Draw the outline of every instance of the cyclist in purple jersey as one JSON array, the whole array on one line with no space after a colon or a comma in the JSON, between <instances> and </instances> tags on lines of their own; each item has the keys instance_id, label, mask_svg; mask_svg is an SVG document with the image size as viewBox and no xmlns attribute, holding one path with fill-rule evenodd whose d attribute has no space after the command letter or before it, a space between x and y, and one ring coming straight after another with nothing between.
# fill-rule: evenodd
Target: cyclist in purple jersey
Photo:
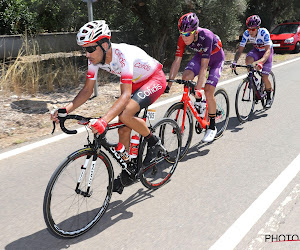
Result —
<instances>
[{"instance_id":1,"label":"cyclist in purple jersey","mask_svg":"<svg viewBox=\"0 0 300 250\"><path fill-rule=\"evenodd\" d=\"M197 52L190 62L186 65L182 78L184 80L193 80L196 75L198 78L196 89L196 103L198 103L201 95L200 89L205 85L204 90L208 107L208 112L210 119L210 124L202 141L205 142L212 142L217 132L215 125L216 109L216 101L214 95L215 89L221 74L225 58L224 52L222 48L222 44L218 36L217 36L210 30L199 27L199 20L195 13L188 13L179 18L178 27L180 32L180 36L178 41L176 55L170 71L169 80L174 80L180 67L181 62L185 47L186 46ZM209 66L209 77L206 80L206 74ZM170 89L171 85L169 82L166 93Z\"/></svg>"},{"instance_id":2,"label":"cyclist in purple jersey","mask_svg":"<svg viewBox=\"0 0 300 250\"><path fill-rule=\"evenodd\" d=\"M248 29L244 32L240 45L236 53L233 61L231 67L234 68L239 58L242 53L247 42L248 41L253 44L253 49L247 54L246 59L246 65L252 64L255 60L257 62L256 67L257 70L262 70L262 78L265 85L266 90L267 94L266 108L270 108L272 103L271 98L272 85L268 77L270 73L272 68L273 50L273 45L271 40L270 35L268 30L264 28L260 28L261 20L258 15L252 15L246 20L246 24Z\"/></svg>"}]
</instances>

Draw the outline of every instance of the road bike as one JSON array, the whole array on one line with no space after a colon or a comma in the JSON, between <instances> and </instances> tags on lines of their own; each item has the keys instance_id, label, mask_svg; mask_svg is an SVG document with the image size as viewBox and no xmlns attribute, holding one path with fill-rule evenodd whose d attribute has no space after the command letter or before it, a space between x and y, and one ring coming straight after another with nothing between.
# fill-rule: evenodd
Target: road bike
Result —
<instances>
[{"instance_id":1,"label":"road bike","mask_svg":"<svg viewBox=\"0 0 300 250\"><path fill-rule=\"evenodd\" d=\"M61 238L73 238L81 235L89 230L101 219L108 207L112 195L114 176L114 172L112 163L109 157L103 150L104 148L114 160L136 181L140 180L143 185L149 189L157 189L161 187L169 181L175 170L179 159L181 143L181 135L177 123L173 120L169 118L164 118L160 120L152 126L146 108L142 118L149 121L150 125L149 127L150 131L161 139L162 148L158 153L155 161L149 165L144 166L143 161L146 156L147 141L141 136L139 145L137 158L134 158L129 161L124 161L115 148L118 145L110 143L107 138L107 133L100 135L93 135L93 141L89 140L89 132L87 126L91 118L75 115L67 115L65 118L59 117L60 125L62 131L68 134L76 134L77 130L68 130L65 126L65 121L70 120L77 120L80 125L85 125L87 132L87 143L83 148L76 151L69 155L58 167L54 172L47 186L44 197L43 207L44 219L49 230L54 236ZM120 123L109 124L107 132L126 125Z\"/></svg>"},{"instance_id":2,"label":"road bike","mask_svg":"<svg viewBox=\"0 0 300 250\"><path fill-rule=\"evenodd\" d=\"M194 126L193 115L196 119L195 128L196 133L199 134L204 130L202 129L207 129L210 123L208 115L207 103L203 94L202 101L205 107L200 114L198 110L195 107L190 97L190 94L195 94L195 90L196 82L189 80L183 80L177 79L175 80L168 80L171 82L175 82L184 85L184 90L183 95L181 101L174 104L165 112L165 117L169 117L173 119L178 123L182 137L182 145L179 159L181 160L187 153L191 143L193 134ZM216 115L216 123L217 133L215 139L220 138L223 134L227 127L229 119L229 109L230 111L228 94L225 90L220 88L216 91L214 95L216 99L217 106Z\"/></svg>"},{"instance_id":3,"label":"road bike","mask_svg":"<svg viewBox=\"0 0 300 250\"><path fill-rule=\"evenodd\" d=\"M252 113L253 113L255 104L257 104L261 101L262 106L265 110L266 108L267 94L264 83L262 79L262 75L261 71L257 71L252 65L236 65L236 67L243 67L249 69L248 74L246 78L239 84L236 94L235 103L235 109L238 120L242 123L248 120ZM270 72L270 76L269 79L272 85L271 90L271 106L274 100L276 85L275 76L273 72ZM239 75L238 74L234 68L235 74Z\"/></svg>"}]
</instances>

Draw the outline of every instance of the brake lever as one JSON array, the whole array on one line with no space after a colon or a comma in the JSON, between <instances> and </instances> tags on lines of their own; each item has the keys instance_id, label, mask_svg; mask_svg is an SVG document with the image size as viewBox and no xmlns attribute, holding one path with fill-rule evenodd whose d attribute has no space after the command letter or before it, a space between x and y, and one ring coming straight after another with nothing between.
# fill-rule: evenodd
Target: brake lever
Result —
<instances>
[{"instance_id":1,"label":"brake lever","mask_svg":"<svg viewBox=\"0 0 300 250\"><path fill-rule=\"evenodd\" d=\"M53 135L55 131L56 126L56 122L54 120L53 122L53 129L51 133Z\"/></svg>"}]
</instances>

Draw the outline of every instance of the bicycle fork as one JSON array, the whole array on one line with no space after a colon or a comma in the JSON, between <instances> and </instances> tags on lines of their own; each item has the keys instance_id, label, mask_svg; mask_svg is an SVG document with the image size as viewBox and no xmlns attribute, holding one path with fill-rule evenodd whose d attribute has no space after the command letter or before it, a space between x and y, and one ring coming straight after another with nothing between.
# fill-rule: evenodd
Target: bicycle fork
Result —
<instances>
[{"instance_id":1,"label":"bicycle fork","mask_svg":"<svg viewBox=\"0 0 300 250\"><path fill-rule=\"evenodd\" d=\"M92 191L90 194L90 189L92 182L94 174L95 166L96 166L97 154L94 154L92 160L90 168L90 171L88 183L86 192L81 190L79 187L80 185L84 175L87 167L90 161L91 156L87 156L87 157L84 163L81 168L81 172L78 180L77 183L75 191L76 193L84 196L85 197L89 197L92 195Z\"/></svg>"}]
</instances>

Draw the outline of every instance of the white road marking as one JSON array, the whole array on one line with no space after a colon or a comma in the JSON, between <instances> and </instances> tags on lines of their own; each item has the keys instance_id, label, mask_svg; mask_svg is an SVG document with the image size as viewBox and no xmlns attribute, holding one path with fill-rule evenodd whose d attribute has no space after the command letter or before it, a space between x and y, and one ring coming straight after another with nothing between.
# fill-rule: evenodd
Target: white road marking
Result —
<instances>
[{"instance_id":1,"label":"white road marking","mask_svg":"<svg viewBox=\"0 0 300 250\"><path fill-rule=\"evenodd\" d=\"M58 141L65 138L69 136L70 135L64 134L60 134L62 135L55 136L51 138L39 141L39 142L34 143L6 152L0 154L0 160L2 160L21 153L46 145L53 142ZM178 96L173 97L161 102L155 103L149 106L149 108L153 108L177 101L182 97L182 95L178 95ZM219 83L218 82L218 87L241 79L245 78L246 74L233 78L228 80L226 80ZM300 57L293 59L273 66L273 68L279 67L287 64L290 63L300 60ZM80 128L79 130L78 128L78 133L85 131L85 128ZM113 122L117 121L117 119L115 119L111 122Z\"/></svg>"},{"instance_id":2,"label":"white road marking","mask_svg":"<svg viewBox=\"0 0 300 250\"><path fill-rule=\"evenodd\" d=\"M265 237L266 235L275 234L279 228L282 222L289 213L293 207L297 199L300 195L300 184L296 184L292 191L289 194L281 203L280 205L273 214L267 222L266 222L264 227L260 229L255 239L253 239L247 248L249 250L257 249L261 249L262 248L260 245L265 242Z\"/></svg>"},{"instance_id":3,"label":"white road marking","mask_svg":"<svg viewBox=\"0 0 300 250\"><path fill-rule=\"evenodd\" d=\"M234 249L260 218L286 187L299 172L300 170L300 153L291 163L273 182L250 206L232 225L210 248L210 250L229 249Z\"/></svg>"}]
</instances>

